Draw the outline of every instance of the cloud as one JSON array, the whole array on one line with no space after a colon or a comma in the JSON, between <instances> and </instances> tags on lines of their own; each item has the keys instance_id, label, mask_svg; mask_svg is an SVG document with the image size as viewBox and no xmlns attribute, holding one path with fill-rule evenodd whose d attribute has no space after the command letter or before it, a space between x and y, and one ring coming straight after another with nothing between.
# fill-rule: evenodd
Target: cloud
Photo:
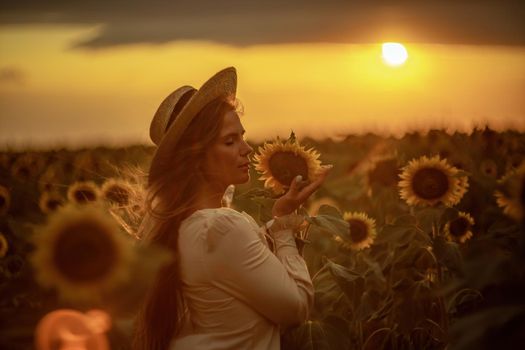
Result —
<instances>
[{"instance_id":1,"label":"cloud","mask_svg":"<svg viewBox=\"0 0 525 350\"><path fill-rule=\"evenodd\" d=\"M23 71L15 67L9 66L5 66L7 67L0 67L0 83L1 85L5 85L9 84L10 85L19 85L24 83L25 79L25 75Z\"/></svg>"},{"instance_id":2,"label":"cloud","mask_svg":"<svg viewBox=\"0 0 525 350\"><path fill-rule=\"evenodd\" d=\"M282 43L311 43L322 42L345 43L364 43L397 38L409 42L485 45L506 45L525 46L525 3L521 0L449 0L434 0L364 1L334 0L320 1L306 0L250 2L241 0L179 2L175 1L116 0L111 2L98 0L86 1L42 1L31 0L22 2L5 2L0 5L0 25L19 24L98 24L102 27L95 36L73 43L73 47L91 49L133 44L158 44L181 40L204 40L239 46Z\"/></svg>"}]
</instances>

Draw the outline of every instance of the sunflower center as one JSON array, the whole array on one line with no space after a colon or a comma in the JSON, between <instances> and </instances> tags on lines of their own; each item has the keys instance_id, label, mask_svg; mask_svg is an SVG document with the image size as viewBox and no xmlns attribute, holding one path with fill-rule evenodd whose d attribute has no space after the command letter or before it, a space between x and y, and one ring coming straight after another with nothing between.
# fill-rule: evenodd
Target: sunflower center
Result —
<instances>
[{"instance_id":1,"label":"sunflower center","mask_svg":"<svg viewBox=\"0 0 525 350\"><path fill-rule=\"evenodd\" d=\"M111 233L107 228L92 222L78 222L65 228L60 234L55 244L54 251L54 262L58 271L66 278L73 283L87 283L99 281L112 271L117 260L117 250L114 240L110 237Z\"/></svg>"},{"instance_id":2,"label":"sunflower center","mask_svg":"<svg viewBox=\"0 0 525 350\"><path fill-rule=\"evenodd\" d=\"M269 166L272 176L283 185L290 186L291 182L297 175L301 175L304 180L308 180L308 166L306 160L302 157L292 152L285 151L287 152L277 152L269 159Z\"/></svg>"},{"instance_id":3,"label":"sunflower center","mask_svg":"<svg viewBox=\"0 0 525 350\"><path fill-rule=\"evenodd\" d=\"M449 227L450 232L453 236L457 237L461 237L462 236L469 230L470 226L470 224L468 220L462 217L458 217L450 222Z\"/></svg>"},{"instance_id":4,"label":"sunflower center","mask_svg":"<svg viewBox=\"0 0 525 350\"><path fill-rule=\"evenodd\" d=\"M127 204L129 199L129 195L128 191L124 188L119 186L111 186L106 193L106 198L110 201L114 203L116 203L120 205L125 205Z\"/></svg>"},{"instance_id":5,"label":"sunflower center","mask_svg":"<svg viewBox=\"0 0 525 350\"><path fill-rule=\"evenodd\" d=\"M412 184L413 189L415 194L420 197L427 200L439 198L446 194L449 188L449 184L447 175L442 171L438 169L434 168L422 168L415 173L413 177Z\"/></svg>"},{"instance_id":6,"label":"sunflower center","mask_svg":"<svg viewBox=\"0 0 525 350\"><path fill-rule=\"evenodd\" d=\"M75 190L74 197L77 202L82 202L95 201L96 197L95 193L91 190L87 189L80 189L76 191Z\"/></svg>"},{"instance_id":7,"label":"sunflower center","mask_svg":"<svg viewBox=\"0 0 525 350\"><path fill-rule=\"evenodd\" d=\"M351 219L347 221L349 224L350 231L350 235L352 242L357 243L359 243L363 241L367 238L368 234L367 225L361 220L355 219Z\"/></svg>"}]
</instances>

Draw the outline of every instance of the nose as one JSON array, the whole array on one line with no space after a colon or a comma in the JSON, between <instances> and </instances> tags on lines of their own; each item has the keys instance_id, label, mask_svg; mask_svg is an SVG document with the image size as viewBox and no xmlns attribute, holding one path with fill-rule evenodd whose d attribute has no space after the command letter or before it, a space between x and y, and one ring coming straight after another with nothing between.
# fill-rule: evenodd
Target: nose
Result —
<instances>
[{"instance_id":1,"label":"nose","mask_svg":"<svg viewBox=\"0 0 525 350\"><path fill-rule=\"evenodd\" d=\"M243 156L247 156L253 152L253 148L244 140L243 141L243 145L242 154Z\"/></svg>"}]
</instances>

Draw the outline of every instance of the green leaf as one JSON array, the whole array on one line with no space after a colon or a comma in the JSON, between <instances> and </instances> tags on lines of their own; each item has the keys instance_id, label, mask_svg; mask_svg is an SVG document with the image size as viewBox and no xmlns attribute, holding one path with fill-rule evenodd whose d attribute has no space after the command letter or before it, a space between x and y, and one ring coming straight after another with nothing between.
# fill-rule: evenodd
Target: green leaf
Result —
<instances>
[{"instance_id":1,"label":"green leaf","mask_svg":"<svg viewBox=\"0 0 525 350\"><path fill-rule=\"evenodd\" d=\"M433 242L433 252L439 263L447 267L450 271L459 275L463 275L463 264L462 257L457 244L453 242L446 242L442 236L436 236Z\"/></svg>"},{"instance_id":2,"label":"green leaf","mask_svg":"<svg viewBox=\"0 0 525 350\"><path fill-rule=\"evenodd\" d=\"M327 215L316 215L318 216L307 218L307 219L311 224L318 227L321 231L347 239L349 231L349 224L339 216Z\"/></svg>"},{"instance_id":3,"label":"green leaf","mask_svg":"<svg viewBox=\"0 0 525 350\"><path fill-rule=\"evenodd\" d=\"M348 300L354 307L355 310L358 305L364 290L364 278L358 274L351 270L341 265L331 262L333 261L327 260L328 268L330 272L334 278L337 284L345 294Z\"/></svg>"},{"instance_id":4,"label":"green leaf","mask_svg":"<svg viewBox=\"0 0 525 350\"><path fill-rule=\"evenodd\" d=\"M341 212L336 208L332 206L326 204L322 204L318 211L318 215L332 216L340 219L343 220L343 218Z\"/></svg>"},{"instance_id":5,"label":"green leaf","mask_svg":"<svg viewBox=\"0 0 525 350\"><path fill-rule=\"evenodd\" d=\"M347 324L344 320L335 316L330 316L322 320L310 320L298 326L285 331L281 338L281 348L284 350L290 349L313 350L349 349L351 345Z\"/></svg>"}]
</instances>

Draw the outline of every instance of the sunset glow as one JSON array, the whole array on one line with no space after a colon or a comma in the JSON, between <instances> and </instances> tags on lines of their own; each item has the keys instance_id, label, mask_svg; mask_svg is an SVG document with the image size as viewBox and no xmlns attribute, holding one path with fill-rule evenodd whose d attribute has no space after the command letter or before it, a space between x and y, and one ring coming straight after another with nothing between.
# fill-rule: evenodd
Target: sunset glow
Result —
<instances>
[{"instance_id":1,"label":"sunset glow","mask_svg":"<svg viewBox=\"0 0 525 350\"><path fill-rule=\"evenodd\" d=\"M378 40L359 43L273 43L238 46L210 41L184 40L155 44L114 45L101 49L75 48L73 44L100 33L101 26L54 26L28 25L23 27L6 25L0 31L0 106L2 114L0 121L0 140L5 145L44 145L149 142L148 129L149 122L160 102L178 86L188 84L198 88L210 75L227 66L235 66L238 73L238 96L245 107L243 122L247 127L247 138L258 141L276 133L285 136L292 129L300 135L322 138L347 133L373 132L400 135L413 129L444 128L468 131L474 126L488 124L497 129L512 128L525 129L525 105L522 98L525 75L525 51L524 47L444 44L385 41ZM392 38L394 34L385 34L385 38Z\"/></svg>"},{"instance_id":2,"label":"sunset glow","mask_svg":"<svg viewBox=\"0 0 525 350\"><path fill-rule=\"evenodd\" d=\"M382 56L385 62L389 65L394 66L398 66L402 64L406 61L408 57L408 53L406 49L402 44L398 43L389 42L387 43L383 43L382 48Z\"/></svg>"}]
</instances>

